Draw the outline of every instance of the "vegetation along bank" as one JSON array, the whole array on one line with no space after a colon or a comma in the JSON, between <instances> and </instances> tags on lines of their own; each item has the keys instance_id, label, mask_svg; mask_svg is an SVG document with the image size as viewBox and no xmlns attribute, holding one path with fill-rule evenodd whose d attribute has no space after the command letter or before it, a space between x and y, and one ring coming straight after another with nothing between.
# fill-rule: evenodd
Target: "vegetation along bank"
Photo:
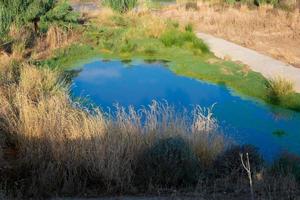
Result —
<instances>
[{"instance_id":1,"label":"vegetation along bank","mask_svg":"<svg viewBox=\"0 0 300 200\"><path fill-rule=\"evenodd\" d=\"M16 0L12 1L0 0L1 37L0 82L0 195L18 198L41 198L57 196L87 196L117 194L148 194L169 193L171 189L184 193L192 191L205 196L219 195L250 194L247 176L241 163L240 152L246 160L248 152L252 170L254 196L266 199L270 197L295 198L299 193L299 158L292 155L283 155L271 164L266 164L255 147L247 145L239 146L231 145L227 138L219 133L218 124L207 116L211 113L200 110L193 111L193 120L187 120L186 116L175 112L173 108L163 104L154 104L140 113L132 109L127 112L122 108L117 109L116 113L108 116L96 108L92 112L87 110L78 102L70 98L69 87L63 72L81 61L95 57L105 58L159 60L166 61L171 70L178 74L225 85L240 93L295 110L300 110L300 95L294 93L290 84L284 80L266 80L260 75L239 64L215 58L204 43L196 37L191 24L180 24L172 20L162 20L146 7L137 11L131 11L137 1L104 1L105 5L112 8L102 8L101 12L75 13L66 1L56 1ZM146 123L141 123L140 118L147 118Z\"/></svg>"}]
</instances>

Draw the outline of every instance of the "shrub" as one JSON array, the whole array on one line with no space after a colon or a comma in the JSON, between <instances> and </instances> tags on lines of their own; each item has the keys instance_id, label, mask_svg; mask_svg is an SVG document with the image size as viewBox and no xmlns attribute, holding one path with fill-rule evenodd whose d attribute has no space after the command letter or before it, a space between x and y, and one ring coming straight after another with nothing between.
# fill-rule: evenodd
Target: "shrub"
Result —
<instances>
[{"instance_id":1,"label":"shrub","mask_svg":"<svg viewBox=\"0 0 300 200\"><path fill-rule=\"evenodd\" d=\"M192 32L187 31L183 32L182 32L175 28L174 28L170 30L161 35L160 39L165 46L169 47L173 46L177 46L181 47L185 44L188 43L192 44L192 46L193 48L201 50L202 53L206 53L209 52L209 49L207 45Z\"/></svg>"},{"instance_id":2,"label":"shrub","mask_svg":"<svg viewBox=\"0 0 300 200\"><path fill-rule=\"evenodd\" d=\"M270 101L274 103L279 103L282 99L283 98L288 96L294 93L294 86L292 82L283 78L279 77L276 78L272 79L271 79L266 82L266 85L268 94L267 94Z\"/></svg>"},{"instance_id":3,"label":"shrub","mask_svg":"<svg viewBox=\"0 0 300 200\"><path fill-rule=\"evenodd\" d=\"M10 25L13 23L19 26L25 24L29 22L33 22L42 16L47 12L54 6L55 2L54 0L46 0L42 1L34 0L14 0L10 1L6 0L1 0L0 3L0 9L3 8L7 11L5 12L1 12L2 14L1 19L0 17L1 22L0 24L4 24L4 29L1 30L2 34L5 34L8 30Z\"/></svg>"},{"instance_id":4,"label":"shrub","mask_svg":"<svg viewBox=\"0 0 300 200\"><path fill-rule=\"evenodd\" d=\"M63 26L70 24L74 24L78 23L78 19L79 17L78 13L72 11L72 10L71 6L67 3L63 1L62 2L58 2L53 9L49 10L46 14L41 17L40 22L40 29L45 32L48 28L51 23L55 23L56 25Z\"/></svg>"},{"instance_id":5,"label":"shrub","mask_svg":"<svg viewBox=\"0 0 300 200\"><path fill-rule=\"evenodd\" d=\"M134 8L137 4L137 0L104 0L104 5L106 5L110 7L114 10L121 13L124 13Z\"/></svg>"},{"instance_id":6,"label":"shrub","mask_svg":"<svg viewBox=\"0 0 300 200\"><path fill-rule=\"evenodd\" d=\"M224 153L217 157L217 158L214 164L214 169L217 176L220 177L230 176L234 178L238 175L244 173L244 170L242 164L241 165L240 153L244 153L242 154L248 153L252 172L255 172L260 170L263 165L263 160L257 149L254 146L250 145L243 145L241 146L234 146L225 151Z\"/></svg>"},{"instance_id":7,"label":"shrub","mask_svg":"<svg viewBox=\"0 0 300 200\"><path fill-rule=\"evenodd\" d=\"M150 185L168 187L176 187L184 185L192 185L196 183L199 176L199 164L194 154L186 142L182 138L178 137L174 137L172 138L162 139L157 141L154 145L142 153L137 164L136 175L136 182L138 186L142 186L146 187Z\"/></svg>"},{"instance_id":8,"label":"shrub","mask_svg":"<svg viewBox=\"0 0 300 200\"><path fill-rule=\"evenodd\" d=\"M11 21L11 17L7 8L0 2L0 36L3 37L5 33L7 33L8 32Z\"/></svg>"},{"instance_id":9,"label":"shrub","mask_svg":"<svg viewBox=\"0 0 300 200\"><path fill-rule=\"evenodd\" d=\"M0 35L6 35L12 23L18 26L21 26L28 23L34 23L36 29L38 29L37 25L39 21L41 26L43 30L48 27L48 23L56 22L63 23L77 22L77 16L72 10L70 6L64 1L46 0L41 1L37 0L14 0L10 1L6 0L0 0Z\"/></svg>"},{"instance_id":10,"label":"shrub","mask_svg":"<svg viewBox=\"0 0 300 200\"><path fill-rule=\"evenodd\" d=\"M193 25L189 23L185 26L185 31L189 32L193 32Z\"/></svg>"},{"instance_id":11,"label":"shrub","mask_svg":"<svg viewBox=\"0 0 300 200\"><path fill-rule=\"evenodd\" d=\"M292 154L285 153L281 155L280 156L277 160L275 160L271 168L271 173L275 174L276 175L283 175L287 176L288 174L292 174L300 184L300 157Z\"/></svg>"}]
</instances>

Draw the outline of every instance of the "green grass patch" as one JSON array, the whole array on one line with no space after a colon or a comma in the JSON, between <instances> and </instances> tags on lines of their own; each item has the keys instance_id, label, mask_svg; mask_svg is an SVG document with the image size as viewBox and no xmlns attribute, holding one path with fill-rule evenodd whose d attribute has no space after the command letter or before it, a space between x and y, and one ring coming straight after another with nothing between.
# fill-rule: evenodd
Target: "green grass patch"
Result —
<instances>
[{"instance_id":1,"label":"green grass patch","mask_svg":"<svg viewBox=\"0 0 300 200\"><path fill-rule=\"evenodd\" d=\"M94 57L100 57L100 50L93 47L89 45L78 44L74 44L64 49L60 49L55 52L54 56L50 59L39 61L35 61L34 64L38 66L42 67L46 66L52 69L65 70L71 67L78 66L83 63L86 59L90 59Z\"/></svg>"}]
</instances>

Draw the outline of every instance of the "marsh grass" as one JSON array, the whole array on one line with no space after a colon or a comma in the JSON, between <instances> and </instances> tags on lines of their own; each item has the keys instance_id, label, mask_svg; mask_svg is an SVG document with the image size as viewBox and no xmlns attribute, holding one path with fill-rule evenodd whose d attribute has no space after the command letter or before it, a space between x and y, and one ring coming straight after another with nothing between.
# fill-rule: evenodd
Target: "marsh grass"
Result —
<instances>
[{"instance_id":1,"label":"marsh grass","mask_svg":"<svg viewBox=\"0 0 300 200\"><path fill-rule=\"evenodd\" d=\"M146 13L139 13L129 12L123 15L114 14L109 10L103 13L98 13L88 26L81 41L87 44L75 44L56 51L54 58L46 61L38 67L20 61L11 60L9 56L0 59L0 159L1 163L0 170L1 179L0 186L5 185L5 193L14 196L41 198L60 195L71 196L84 195L88 196L108 194L133 194L150 191L159 191L163 188L170 189L168 185L162 186L159 180L164 180L164 175L158 177L156 181L144 182L137 176L141 171L138 166L143 159L142 152L148 152L161 146L170 148L172 153L161 154L169 156L166 163L174 163L163 169L172 169L185 170L185 164L181 165L174 161L181 155L180 151L167 141L180 140L180 146L184 147L190 158L198 163L199 167L186 176L200 174L197 186L200 192L207 191L211 194L228 192L237 189L243 190L244 178L238 174L231 175L238 179L238 183L233 183L231 177L219 179L213 176L213 167L217 158L227 149L228 141L219 131L218 123L214 117L212 108L204 109L196 106L191 113L184 111L178 112L169 104L156 102L142 109L126 108L118 106L110 113L104 113L98 108L91 109L83 107L81 103L70 98L68 86L57 69L61 70L80 58L97 54L100 49L111 54L119 56L125 53L131 58L131 54L139 55L145 59L145 52L149 58L157 58L177 62L176 66L170 65L171 69L181 74L186 74L193 77L197 73L202 79L206 74L212 80L220 79L231 83L235 81L240 84L241 88L246 88L248 83L256 90L264 79L249 72L249 76L240 78L223 76L218 77L218 65L209 65L201 59L208 55L203 53L196 55L189 50L201 49L193 39L192 33L188 30L183 31L177 22L161 22L158 17L145 19L150 16ZM294 181L294 175L288 173L289 178L279 178L274 186L274 179L264 179L263 184L267 195L279 196L276 190L268 191L269 188L279 188L287 194L297 191L298 185ZM159 39L168 31L169 24L178 35L187 34L187 39L176 41L168 47ZM53 33L49 32L49 42L55 50L64 35L53 27ZM222 63L225 67L229 67L236 71L240 69L237 65ZM170 187L183 190L185 186L174 184ZM139 188L138 182L143 182L146 187ZM125 44L138 44L133 49ZM177 66L187 67L188 71L183 71ZM235 156L227 156L233 158L232 162L236 163ZM41 43L45 43L45 38L40 38ZM161 171L160 165L153 167ZM250 81L242 82L250 76ZM154 30L157 25L160 30ZM258 193L262 191L258 186ZM121 46L125 51L121 52ZM154 155L160 157L159 153Z\"/></svg>"},{"instance_id":2,"label":"marsh grass","mask_svg":"<svg viewBox=\"0 0 300 200\"><path fill-rule=\"evenodd\" d=\"M68 33L58 26L57 25L53 25L48 29L46 37L46 41L51 49L54 49L62 47L68 40Z\"/></svg>"},{"instance_id":3,"label":"marsh grass","mask_svg":"<svg viewBox=\"0 0 300 200\"><path fill-rule=\"evenodd\" d=\"M1 184L5 186L4 193L10 195L20 194L24 197L49 197L54 195L64 195L71 196L85 194L86 196L104 194L147 192L156 192L163 188L183 189L196 187L199 192L216 192L234 190L244 190L247 184L240 170L238 155L240 151L250 152L252 166L255 171L255 176L263 176L262 180L255 177L255 190L260 194L272 196L297 194L297 160L287 160L293 170L281 172L278 167L273 170L262 175L260 170L263 163L256 149L245 146L231 148L230 143L219 131L218 123L213 116L213 107L206 109L196 106L191 113L184 109L180 112L166 102L154 102L150 105L138 110L132 107L126 108L117 105L110 113L104 113L96 108L87 108L69 98L68 90L59 72L44 68L40 69L30 65L17 63L8 60L1 65L0 82L0 109L1 149L0 153L2 161L0 172L2 177ZM170 174L170 169L177 173L172 173L167 180L165 175ZM288 186L280 185L278 180ZM218 191L213 190L217 186ZM276 182L274 178L276 173Z\"/></svg>"},{"instance_id":4,"label":"marsh grass","mask_svg":"<svg viewBox=\"0 0 300 200\"><path fill-rule=\"evenodd\" d=\"M12 65L8 65L6 70L1 70L0 80L6 80L0 82L0 127L7 139L12 145L8 148L15 152L7 158L9 162L14 160L14 164L2 176L4 181L9 185L9 190L16 195L16 190L26 196L48 196L55 193L65 195L85 192L100 193L123 191L134 191L134 180L136 167L141 152L152 147L157 141L167 138L179 137L188 145L197 160L203 160L203 164L214 159L218 153L222 151L226 141L218 131L217 121L213 118L211 110L203 110L198 106L193 113L183 112L178 113L170 104L154 102L147 107L137 110L131 107L127 108L117 106L113 113L104 113L96 108L92 110L83 107L80 103L72 101L69 97L67 88L61 80L58 72L48 69L39 69L27 64L19 64L16 72L12 72ZM13 176L9 176L13 171L18 172ZM14 73L18 74L15 79ZM17 181L20 184L14 185Z\"/></svg>"},{"instance_id":5,"label":"marsh grass","mask_svg":"<svg viewBox=\"0 0 300 200\"><path fill-rule=\"evenodd\" d=\"M271 101L275 103L280 103L281 100L295 93L294 89L294 85L293 82L290 81L281 77L276 77L278 78L269 79L266 83L267 90L268 92L268 96L270 100Z\"/></svg>"},{"instance_id":6,"label":"marsh grass","mask_svg":"<svg viewBox=\"0 0 300 200\"><path fill-rule=\"evenodd\" d=\"M209 52L209 48L208 47L203 41L196 37L196 36L188 27L187 31L183 32L173 28L167 31L163 34L161 35L160 39L165 46L169 47L174 46L183 47L186 45L191 44L192 48L197 49L198 49L203 53L207 53Z\"/></svg>"}]
</instances>

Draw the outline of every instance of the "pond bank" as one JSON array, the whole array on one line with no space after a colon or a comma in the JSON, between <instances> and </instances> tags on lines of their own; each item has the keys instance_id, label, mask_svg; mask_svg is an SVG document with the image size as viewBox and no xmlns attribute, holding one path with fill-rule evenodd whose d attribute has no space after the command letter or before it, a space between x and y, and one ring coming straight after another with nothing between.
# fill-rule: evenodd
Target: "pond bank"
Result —
<instances>
[{"instance_id":1,"label":"pond bank","mask_svg":"<svg viewBox=\"0 0 300 200\"><path fill-rule=\"evenodd\" d=\"M98 9L98 15L91 14L90 25L83 38L80 42L85 50L81 51L79 47L73 47L52 60L60 66L73 65L79 57L86 57L87 52L86 49L90 49L95 53L95 57L124 59L126 60L137 59L164 60L169 61L168 65L175 73L197 79L225 85L242 94L258 98L266 102L294 110L300 111L300 94L293 94L281 97L275 102L271 102L273 97L268 96L269 92L267 86L267 81L261 72L257 72L246 65L216 58L212 53L205 53L196 46L200 44L202 45L202 41L197 41L196 34L189 33L180 31L185 28L184 25L171 20L163 20L152 13L132 13L121 16L112 13L104 9ZM70 57L73 57L70 65L62 60L71 60ZM254 69L257 65L251 65ZM99 28L99 22L101 22L101 26ZM215 49L211 47L214 53ZM293 75L298 73L290 73ZM296 89L298 92L298 85Z\"/></svg>"},{"instance_id":2,"label":"pond bank","mask_svg":"<svg viewBox=\"0 0 300 200\"><path fill-rule=\"evenodd\" d=\"M197 105L203 109L208 108L212 111L212 119L217 119L219 130L236 143L240 145L245 144L255 145L266 160L272 160L283 152L288 152L296 155L300 155L300 139L299 135L300 123L300 113L274 107L267 104L257 102L255 99L247 98L236 95L226 87L185 77L175 74L165 67L164 63L157 62L151 63L147 63L135 60L131 62L123 62L116 60L108 61L98 60L96 61L88 61L82 68L74 70L75 74L73 80L71 93L75 97L80 97L87 98L89 102L97 106L101 107L104 112L110 112L116 109L114 105L118 104L126 108L132 106L138 110L151 105L153 101L160 102L166 102L178 112L186 111L191 112Z\"/></svg>"},{"instance_id":3,"label":"pond bank","mask_svg":"<svg viewBox=\"0 0 300 200\"><path fill-rule=\"evenodd\" d=\"M250 49L241 46L225 40L220 38L215 37L209 34L199 32L196 35L209 45L211 51L218 57L222 59L228 58L233 61L239 61L248 66L253 71L261 73L264 77L268 78L276 78L281 77L291 81L294 83L295 91L300 93L300 69L267 56Z\"/></svg>"}]
</instances>

